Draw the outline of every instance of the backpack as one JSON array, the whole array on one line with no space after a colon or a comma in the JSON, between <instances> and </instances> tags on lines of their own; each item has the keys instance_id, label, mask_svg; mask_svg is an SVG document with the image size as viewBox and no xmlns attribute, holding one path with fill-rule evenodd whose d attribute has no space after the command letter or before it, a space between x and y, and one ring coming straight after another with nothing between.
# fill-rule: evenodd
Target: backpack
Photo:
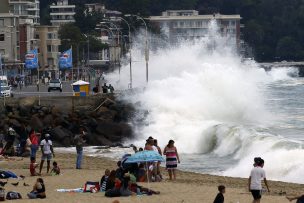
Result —
<instances>
[{"instance_id":1,"label":"backpack","mask_svg":"<svg viewBox=\"0 0 304 203\"><path fill-rule=\"evenodd\" d=\"M94 193L95 190L100 191L100 186L99 182L97 182L87 181L84 188L84 192L90 192Z\"/></svg>"},{"instance_id":2,"label":"backpack","mask_svg":"<svg viewBox=\"0 0 304 203\"><path fill-rule=\"evenodd\" d=\"M8 200L22 199L22 197L20 193L12 191L11 191L7 193L6 198Z\"/></svg>"}]
</instances>

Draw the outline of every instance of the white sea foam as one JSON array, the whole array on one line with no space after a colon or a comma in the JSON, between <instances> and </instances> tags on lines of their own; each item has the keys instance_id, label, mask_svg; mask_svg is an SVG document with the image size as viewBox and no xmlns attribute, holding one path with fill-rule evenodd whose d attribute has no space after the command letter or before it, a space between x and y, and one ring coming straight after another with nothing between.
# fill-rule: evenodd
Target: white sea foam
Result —
<instances>
[{"instance_id":1,"label":"white sea foam","mask_svg":"<svg viewBox=\"0 0 304 203\"><path fill-rule=\"evenodd\" d=\"M139 146L143 146L145 138L152 136L159 140L160 146L165 146L169 139L174 139L181 153L210 155L217 157L226 157L232 161L221 174L242 177L247 177L252 166L254 156L260 156L265 159L267 172L270 178L279 180L299 182L304 183L304 179L301 173L303 167L300 162L304 157L304 151L301 142L292 141L276 135L269 130L270 126L274 125L277 115L267 111L264 87L275 81L289 80L296 70L291 68L283 69L274 69L267 73L253 61L249 63L243 63L228 42L231 38L223 37L217 34L216 22L211 22L210 27L210 34L204 39L193 42L184 41L181 45L153 51L150 53L149 72L150 79L147 87L145 81L145 66L142 47L139 42L134 46L133 81L133 87L142 87L146 86L145 91L124 99L135 103L139 112L145 110L149 112L145 119L140 125L134 126L136 130L136 139L126 141L126 143L134 143ZM120 79L117 72L105 76L108 81L117 81L116 87L124 89L129 85L129 68L126 64L121 70Z\"/></svg>"}]
</instances>

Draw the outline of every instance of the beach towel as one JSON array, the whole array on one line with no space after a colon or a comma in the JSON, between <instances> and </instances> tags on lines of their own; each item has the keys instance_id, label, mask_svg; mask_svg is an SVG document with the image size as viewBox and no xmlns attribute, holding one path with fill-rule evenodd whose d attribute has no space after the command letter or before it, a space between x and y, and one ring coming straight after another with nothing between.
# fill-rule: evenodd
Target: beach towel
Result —
<instances>
[{"instance_id":1,"label":"beach towel","mask_svg":"<svg viewBox=\"0 0 304 203\"><path fill-rule=\"evenodd\" d=\"M74 189L58 189L55 191L64 193L66 192L69 192L82 193L84 192L83 188L78 188Z\"/></svg>"},{"instance_id":2,"label":"beach towel","mask_svg":"<svg viewBox=\"0 0 304 203\"><path fill-rule=\"evenodd\" d=\"M84 188L84 192L94 192L95 190L99 191L100 190L100 186L99 182L97 182L87 181Z\"/></svg>"}]
</instances>

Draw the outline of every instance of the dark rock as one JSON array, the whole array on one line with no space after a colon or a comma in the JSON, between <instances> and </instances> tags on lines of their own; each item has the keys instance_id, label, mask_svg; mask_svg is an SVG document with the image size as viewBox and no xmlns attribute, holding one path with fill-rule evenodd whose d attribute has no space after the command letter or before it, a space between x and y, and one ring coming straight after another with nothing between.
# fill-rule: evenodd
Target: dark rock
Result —
<instances>
[{"instance_id":1,"label":"dark rock","mask_svg":"<svg viewBox=\"0 0 304 203\"><path fill-rule=\"evenodd\" d=\"M41 120L37 115L33 115L31 118L30 123L29 123L32 128L36 130L41 130L45 127L44 126Z\"/></svg>"}]
</instances>

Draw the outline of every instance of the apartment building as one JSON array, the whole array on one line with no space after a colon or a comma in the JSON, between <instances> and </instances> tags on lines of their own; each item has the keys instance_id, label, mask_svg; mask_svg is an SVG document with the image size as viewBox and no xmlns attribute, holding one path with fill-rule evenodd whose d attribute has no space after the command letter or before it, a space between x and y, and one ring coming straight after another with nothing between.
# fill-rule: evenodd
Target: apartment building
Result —
<instances>
[{"instance_id":1,"label":"apartment building","mask_svg":"<svg viewBox=\"0 0 304 203\"><path fill-rule=\"evenodd\" d=\"M51 24L54 26L60 26L64 24L70 23L74 23L75 21L74 17L75 13L75 5L69 5L69 4L68 0L59 0L55 3L54 3L50 6L51 12L50 14L51 18Z\"/></svg>"},{"instance_id":2,"label":"apartment building","mask_svg":"<svg viewBox=\"0 0 304 203\"><path fill-rule=\"evenodd\" d=\"M151 16L150 19L152 23L160 28L163 32L168 38L171 43L175 43L182 39L195 39L200 38L206 36L209 30L209 22L213 19L215 19L219 27L220 32L222 35L229 36L233 39L235 39L235 43L238 45L240 41L240 22L241 18L240 15L223 15L219 14L209 15L199 15L199 12L195 10L169 10L162 12L162 16Z\"/></svg>"},{"instance_id":3,"label":"apartment building","mask_svg":"<svg viewBox=\"0 0 304 203\"><path fill-rule=\"evenodd\" d=\"M19 17L15 15L7 13L0 13L0 51L2 58L4 66L4 70L5 74L9 76L17 74L21 72L23 67L23 64L20 60L20 50L19 29Z\"/></svg>"},{"instance_id":4,"label":"apartment building","mask_svg":"<svg viewBox=\"0 0 304 203\"><path fill-rule=\"evenodd\" d=\"M9 7L10 13L12 13L15 15L19 16L20 18L27 19L32 19L32 20L35 25L40 24L40 1L38 0L8 0Z\"/></svg>"},{"instance_id":5,"label":"apartment building","mask_svg":"<svg viewBox=\"0 0 304 203\"><path fill-rule=\"evenodd\" d=\"M101 13L105 13L106 9L105 10L105 6L104 4L96 3L93 3L89 4L85 4L86 10L85 12L87 13L85 14L94 12Z\"/></svg>"},{"instance_id":6,"label":"apartment building","mask_svg":"<svg viewBox=\"0 0 304 203\"><path fill-rule=\"evenodd\" d=\"M38 26L35 26L35 40L36 40L33 46L38 49L38 57L40 70L43 72L45 77L58 77L59 73L58 62L58 58L60 54L59 51L59 47L61 43L60 39L58 37L59 26L47 26L42 25Z\"/></svg>"}]
</instances>

